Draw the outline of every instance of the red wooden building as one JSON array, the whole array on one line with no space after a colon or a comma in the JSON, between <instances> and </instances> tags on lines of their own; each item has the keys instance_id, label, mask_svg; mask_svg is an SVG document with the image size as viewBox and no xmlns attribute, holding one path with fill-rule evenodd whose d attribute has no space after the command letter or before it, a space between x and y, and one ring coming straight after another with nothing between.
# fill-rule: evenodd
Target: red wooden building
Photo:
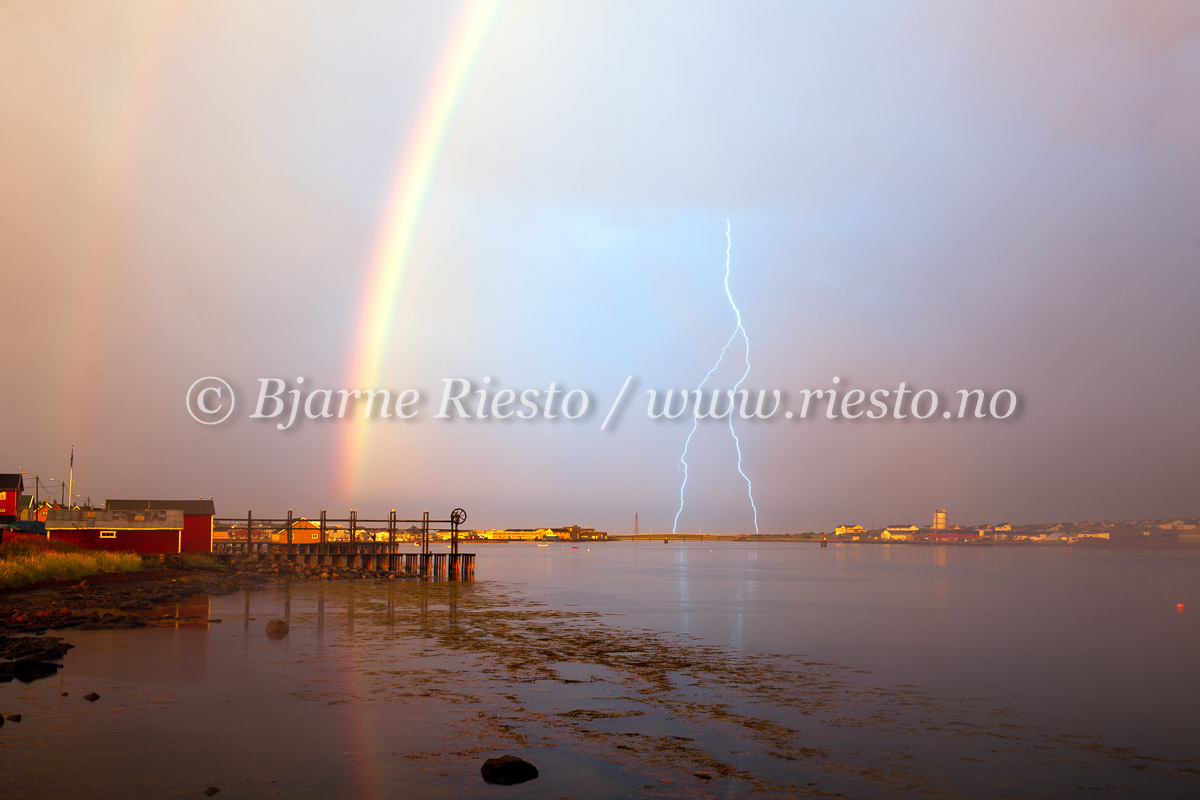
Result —
<instances>
[{"instance_id":1,"label":"red wooden building","mask_svg":"<svg viewBox=\"0 0 1200 800\"><path fill-rule=\"evenodd\" d=\"M15 522L20 511L20 503L23 492L23 477L21 473L13 473L9 474L0 474L0 522Z\"/></svg>"},{"instance_id":2,"label":"red wooden building","mask_svg":"<svg viewBox=\"0 0 1200 800\"><path fill-rule=\"evenodd\" d=\"M73 543L85 548L115 550L149 554L175 554L185 552L183 535L184 515L180 510L112 511L61 509L53 509L48 512L45 524L47 537Z\"/></svg>"},{"instance_id":3,"label":"red wooden building","mask_svg":"<svg viewBox=\"0 0 1200 800\"><path fill-rule=\"evenodd\" d=\"M215 512L214 504L211 498L207 500L146 500L112 499L106 501L105 511L127 511L142 512L164 510L179 510L183 516L182 540L180 552L197 553L212 553L213 523Z\"/></svg>"}]
</instances>

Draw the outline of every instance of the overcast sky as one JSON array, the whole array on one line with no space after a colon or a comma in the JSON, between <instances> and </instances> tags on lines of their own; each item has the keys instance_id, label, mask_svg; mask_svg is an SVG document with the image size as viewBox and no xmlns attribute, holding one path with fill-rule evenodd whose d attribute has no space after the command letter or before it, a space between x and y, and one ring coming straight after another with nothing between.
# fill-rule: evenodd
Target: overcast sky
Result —
<instances>
[{"instance_id":1,"label":"overcast sky","mask_svg":"<svg viewBox=\"0 0 1200 800\"><path fill-rule=\"evenodd\" d=\"M90 498L215 496L219 515L299 514L467 509L473 526L588 525L614 531L670 529L679 503L679 454L690 423L647 420L644 391L695 387L736 324L723 287L727 219L731 228L730 286L752 346L748 388L895 387L1013 389L1021 410L1007 421L760 421L736 423L763 533L927 520L940 505L959 523L1200 516L1200 382L1195 353L1200 337L1200 5L1193 2L935 2L883 3L510 2L500 6L454 109L395 301L378 388L418 388L429 398L415 420L376 420L355 485L342 481L349 422L306 420L286 431L246 417L261 376L337 389L348 383L371 265L393 180L461 11L451 3L209 2L9 3L0 6L0 248L7 347L0 403L0 469L63 479L74 444L77 489ZM595 410L582 421L436 421L443 377L490 378L496 387L545 389L551 381L590 392ZM748 531L754 524L727 427L703 423L695 437L681 530ZM240 391L238 412L220 427L196 424L183 404L189 384L215 374ZM598 426L627 375L634 375L631 402L612 431ZM709 384L729 388L744 369L740 341Z\"/></svg>"}]
</instances>

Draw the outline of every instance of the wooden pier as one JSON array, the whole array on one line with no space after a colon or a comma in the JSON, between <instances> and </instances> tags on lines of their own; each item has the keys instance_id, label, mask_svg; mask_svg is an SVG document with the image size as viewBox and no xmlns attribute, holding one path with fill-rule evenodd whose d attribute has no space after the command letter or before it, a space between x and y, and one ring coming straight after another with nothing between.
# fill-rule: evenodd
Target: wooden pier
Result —
<instances>
[{"instance_id":1,"label":"wooden pier","mask_svg":"<svg viewBox=\"0 0 1200 800\"><path fill-rule=\"evenodd\" d=\"M474 577L475 553L447 552L443 553L413 551L412 545L363 542L334 542L321 549L319 545L311 544L275 545L270 550L268 559L310 565L381 572L401 572L427 577L440 577L453 580L470 579Z\"/></svg>"},{"instance_id":2,"label":"wooden pier","mask_svg":"<svg viewBox=\"0 0 1200 800\"><path fill-rule=\"evenodd\" d=\"M213 553L220 561L229 562L236 556L255 556L262 560L277 561L313 566L409 574L432 579L473 580L475 572L475 554L459 552L459 530L466 517L464 509L455 508L446 520L431 519L427 510L420 519L398 519L394 509L387 519L360 519L354 509L346 519L330 519L323 509L317 522L295 517L290 510L287 519L255 519L251 511L245 519L216 519L215 527L230 532L229 538L213 540ZM449 552L433 552L431 546L440 533L449 533Z\"/></svg>"}]
</instances>

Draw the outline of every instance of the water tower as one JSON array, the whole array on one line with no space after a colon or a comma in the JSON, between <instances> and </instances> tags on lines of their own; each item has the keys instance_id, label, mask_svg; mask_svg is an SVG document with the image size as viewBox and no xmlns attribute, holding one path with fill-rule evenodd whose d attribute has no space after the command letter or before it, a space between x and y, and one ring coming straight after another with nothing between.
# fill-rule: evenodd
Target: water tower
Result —
<instances>
[{"instance_id":1,"label":"water tower","mask_svg":"<svg viewBox=\"0 0 1200 800\"><path fill-rule=\"evenodd\" d=\"M932 526L934 530L943 530L947 529L947 511L943 508L937 508L933 515L933 522Z\"/></svg>"}]
</instances>

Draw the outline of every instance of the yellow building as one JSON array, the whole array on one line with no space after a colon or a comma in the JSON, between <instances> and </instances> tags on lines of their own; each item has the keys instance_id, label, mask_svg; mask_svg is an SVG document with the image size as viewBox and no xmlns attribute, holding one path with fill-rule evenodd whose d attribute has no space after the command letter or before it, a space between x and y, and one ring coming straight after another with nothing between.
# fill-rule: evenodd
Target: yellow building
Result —
<instances>
[{"instance_id":1,"label":"yellow building","mask_svg":"<svg viewBox=\"0 0 1200 800\"><path fill-rule=\"evenodd\" d=\"M907 526L890 526L883 531L881 535L881 539L895 541L906 541L915 537L915 535L919 528L913 525Z\"/></svg>"},{"instance_id":2,"label":"yellow building","mask_svg":"<svg viewBox=\"0 0 1200 800\"><path fill-rule=\"evenodd\" d=\"M508 540L538 540L543 539L548 535L553 535L553 530L549 528L542 529L522 529L506 530L496 529L477 532L484 539Z\"/></svg>"}]
</instances>

